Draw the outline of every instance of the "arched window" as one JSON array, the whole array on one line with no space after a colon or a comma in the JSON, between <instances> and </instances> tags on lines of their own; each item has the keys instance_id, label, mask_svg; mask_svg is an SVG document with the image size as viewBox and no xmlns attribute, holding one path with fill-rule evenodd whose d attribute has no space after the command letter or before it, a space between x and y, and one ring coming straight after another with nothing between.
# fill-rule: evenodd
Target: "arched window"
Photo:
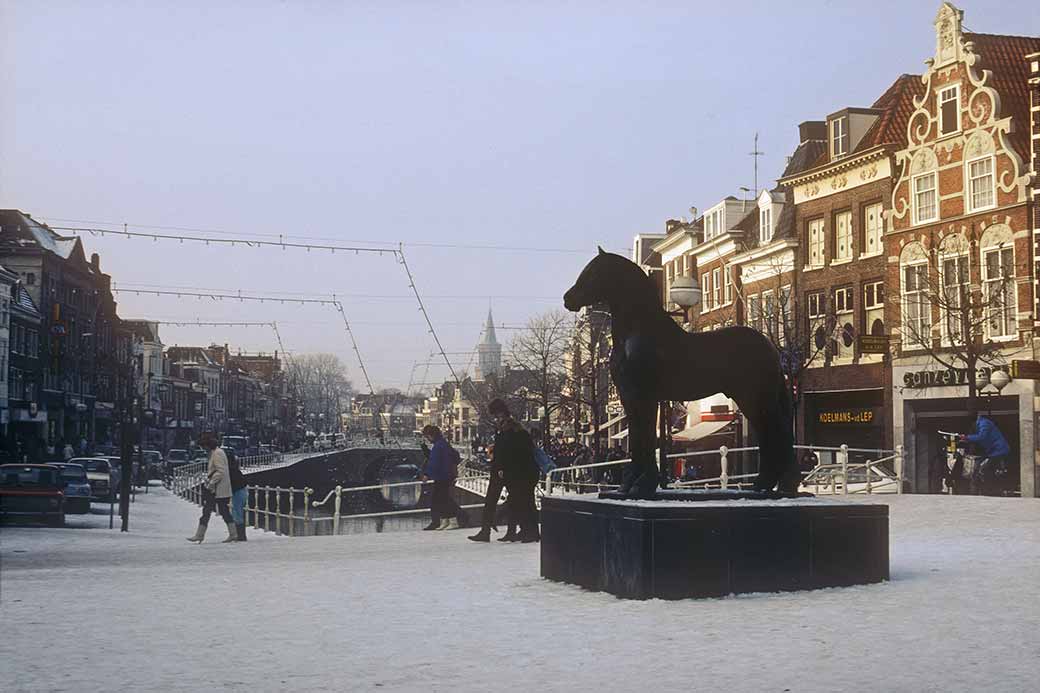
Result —
<instances>
[{"instance_id":1,"label":"arched window","mask_svg":"<svg viewBox=\"0 0 1040 693\"><path fill-rule=\"evenodd\" d=\"M996 224L989 227L984 233L980 241L980 249L983 289L983 304L986 316L985 335L989 340L1014 339L1017 335L1017 294L1015 276L1015 262L1013 233L1006 224Z\"/></svg>"},{"instance_id":2,"label":"arched window","mask_svg":"<svg viewBox=\"0 0 1040 693\"><path fill-rule=\"evenodd\" d=\"M920 224L930 222L939 219L938 171L938 161L934 153L929 148L922 148L913 158L911 168L911 198L914 224Z\"/></svg>"},{"instance_id":3,"label":"arched window","mask_svg":"<svg viewBox=\"0 0 1040 693\"><path fill-rule=\"evenodd\" d=\"M940 309L941 331L944 342L950 344L963 344L965 329L972 331L973 316L969 312L971 308L969 255L969 245L963 234L957 233L944 237L939 246L939 277L941 285L941 293L937 300Z\"/></svg>"},{"instance_id":4,"label":"arched window","mask_svg":"<svg viewBox=\"0 0 1040 693\"><path fill-rule=\"evenodd\" d=\"M931 346L931 303L929 295L928 255L920 242L907 243L900 254L900 267L902 310L902 344L904 349L921 349Z\"/></svg>"}]
</instances>

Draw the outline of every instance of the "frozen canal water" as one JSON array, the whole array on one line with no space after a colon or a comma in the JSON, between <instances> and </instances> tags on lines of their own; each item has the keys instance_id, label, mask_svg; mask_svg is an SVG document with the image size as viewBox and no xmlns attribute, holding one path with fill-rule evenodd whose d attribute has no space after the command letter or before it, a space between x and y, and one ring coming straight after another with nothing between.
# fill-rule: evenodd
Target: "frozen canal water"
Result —
<instances>
[{"instance_id":1,"label":"frozen canal water","mask_svg":"<svg viewBox=\"0 0 1040 693\"><path fill-rule=\"evenodd\" d=\"M248 544L219 544L227 532L216 517L204 545L188 544L199 511L155 487L132 506L131 534L107 530L107 515L69 516L69 528L0 527L0 680L5 691L167 690L222 690L611 691L1037 691L1040 648L1040 500L918 496L857 499L891 504L892 582L872 586L682 602L630 602L539 579L537 545L476 544L465 540L466 531L418 532L290 539L251 532Z\"/></svg>"}]
</instances>

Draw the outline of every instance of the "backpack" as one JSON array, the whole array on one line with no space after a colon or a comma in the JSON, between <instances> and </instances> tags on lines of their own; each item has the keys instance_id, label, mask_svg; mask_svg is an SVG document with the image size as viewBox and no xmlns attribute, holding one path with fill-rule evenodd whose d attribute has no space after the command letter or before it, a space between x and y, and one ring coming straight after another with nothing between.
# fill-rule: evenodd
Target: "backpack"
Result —
<instances>
[{"instance_id":1,"label":"backpack","mask_svg":"<svg viewBox=\"0 0 1040 693\"><path fill-rule=\"evenodd\" d=\"M555 464L546 452L540 447L536 445L533 445L535 462L543 474L547 474L556 468Z\"/></svg>"}]
</instances>

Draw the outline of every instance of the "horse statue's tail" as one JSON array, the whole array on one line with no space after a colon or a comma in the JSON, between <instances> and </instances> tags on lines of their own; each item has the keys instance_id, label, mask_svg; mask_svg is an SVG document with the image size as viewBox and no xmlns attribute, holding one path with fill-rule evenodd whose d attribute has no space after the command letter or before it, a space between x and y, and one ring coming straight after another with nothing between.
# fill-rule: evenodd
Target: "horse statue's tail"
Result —
<instances>
[{"instance_id":1,"label":"horse statue's tail","mask_svg":"<svg viewBox=\"0 0 1040 693\"><path fill-rule=\"evenodd\" d=\"M776 486L781 493L790 494L796 493L800 482L800 477L794 454L793 404L782 373L779 372L772 399L762 423L763 433L760 445L760 471L756 487L761 488L772 489Z\"/></svg>"}]
</instances>

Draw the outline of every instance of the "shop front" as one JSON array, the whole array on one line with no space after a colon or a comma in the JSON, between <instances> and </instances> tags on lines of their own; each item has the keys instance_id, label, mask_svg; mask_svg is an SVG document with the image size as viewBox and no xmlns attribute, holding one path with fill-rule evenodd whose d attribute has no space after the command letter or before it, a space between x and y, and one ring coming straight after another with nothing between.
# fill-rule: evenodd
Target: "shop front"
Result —
<instances>
[{"instance_id":1,"label":"shop front","mask_svg":"<svg viewBox=\"0 0 1040 693\"><path fill-rule=\"evenodd\" d=\"M837 448L843 445L859 450L886 450L884 392L881 388L837 392L806 392L803 396L805 423L805 444L826 448ZM818 461L825 463L834 463L835 453L821 450Z\"/></svg>"},{"instance_id":2,"label":"shop front","mask_svg":"<svg viewBox=\"0 0 1040 693\"><path fill-rule=\"evenodd\" d=\"M942 473L946 463L945 440L939 432L968 433L973 432L975 420L968 397L967 372L963 369L944 369L933 361L929 364L914 364L896 365L893 370L894 434L905 447L904 475L911 491L918 493L939 493L942 489ZM979 412L990 416L1008 441L1011 451L1012 476L1019 485L1023 496L1035 496L1034 469L1035 432L1034 425L1034 388L1032 380L1013 380L998 393L991 388L977 399ZM982 368L980 374L989 376L990 368Z\"/></svg>"}]
</instances>

